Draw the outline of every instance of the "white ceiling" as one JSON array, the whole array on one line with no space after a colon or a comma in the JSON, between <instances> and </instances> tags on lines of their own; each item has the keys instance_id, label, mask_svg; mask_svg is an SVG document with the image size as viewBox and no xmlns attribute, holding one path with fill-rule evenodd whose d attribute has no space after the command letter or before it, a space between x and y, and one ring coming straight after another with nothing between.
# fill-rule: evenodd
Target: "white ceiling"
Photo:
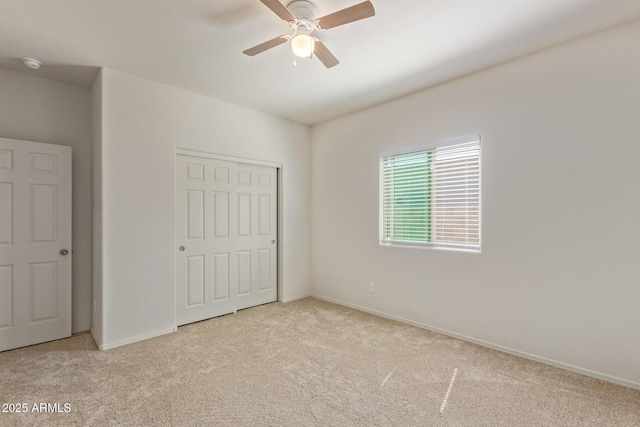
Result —
<instances>
[{"instance_id":1,"label":"white ceiling","mask_svg":"<svg viewBox=\"0 0 640 427\"><path fill-rule=\"evenodd\" d=\"M254 57L243 55L242 50L290 31L288 26L258 0L0 0L0 67L34 74L83 86L90 86L98 67L106 67L210 96L306 124L313 124L470 73L486 67L625 22L640 18L640 0L372 0L377 16L322 32L317 35L342 63L328 70L317 60L298 60L298 67L293 69L291 49L285 44ZM357 3L362 0L315 0L320 17ZM26 69L20 62L21 57L34 57L46 64L37 73Z\"/></svg>"}]
</instances>

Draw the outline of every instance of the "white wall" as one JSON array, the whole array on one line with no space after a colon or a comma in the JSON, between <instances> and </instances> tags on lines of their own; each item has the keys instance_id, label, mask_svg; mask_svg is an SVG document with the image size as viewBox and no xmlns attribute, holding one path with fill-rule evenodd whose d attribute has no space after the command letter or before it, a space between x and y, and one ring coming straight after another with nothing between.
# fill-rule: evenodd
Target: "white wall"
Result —
<instances>
[{"instance_id":1,"label":"white wall","mask_svg":"<svg viewBox=\"0 0 640 427\"><path fill-rule=\"evenodd\" d=\"M347 116L312 128L312 291L319 296L403 319L613 381L640 388L640 264L639 259L640 178L640 21L561 46ZM482 208L482 254L382 247L378 245L378 153L456 136L479 133L483 135ZM377 282L377 293L368 293L368 282Z\"/></svg>"},{"instance_id":2,"label":"white wall","mask_svg":"<svg viewBox=\"0 0 640 427\"><path fill-rule=\"evenodd\" d=\"M95 141L100 146L102 223L102 255L96 259L97 268L102 268L102 317L101 348L108 348L171 331L175 328L174 299L175 272L174 191L175 149L183 148L239 157L282 163L283 182L282 279L282 298L286 300L310 294L309 272L310 131L307 127L190 92L105 69L101 72L101 141Z\"/></svg>"},{"instance_id":3,"label":"white wall","mask_svg":"<svg viewBox=\"0 0 640 427\"><path fill-rule=\"evenodd\" d=\"M91 100L89 89L83 88L10 71L0 70L0 137L62 145L72 147L73 164L72 168L73 182L72 186L73 244L72 294L72 332L89 331L91 319L90 307L91 293Z\"/></svg>"},{"instance_id":4,"label":"white wall","mask_svg":"<svg viewBox=\"0 0 640 427\"><path fill-rule=\"evenodd\" d=\"M102 263L103 253L102 199L103 195L102 188L102 104L102 70L100 70L94 81L91 89L93 146L92 155L92 231L92 301L91 333L97 343L103 343L103 330L104 326L103 317L104 313L103 308L104 302L102 286L103 282L103 267Z\"/></svg>"}]
</instances>

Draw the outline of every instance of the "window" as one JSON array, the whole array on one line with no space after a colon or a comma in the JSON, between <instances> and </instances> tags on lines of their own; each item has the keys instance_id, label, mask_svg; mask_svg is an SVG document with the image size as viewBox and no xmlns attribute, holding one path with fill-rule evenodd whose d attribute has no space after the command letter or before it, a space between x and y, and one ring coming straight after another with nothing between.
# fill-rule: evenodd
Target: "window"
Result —
<instances>
[{"instance_id":1,"label":"window","mask_svg":"<svg viewBox=\"0 0 640 427\"><path fill-rule=\"evenodd\" d=\"M381 185L380 222L381 244L411 245L476 250L480 250L480 173L481 145L479 136L468 136L440 142L430 147L387 154L383 154L380 159L380 179Z\"/></svg>"}]
</instances>

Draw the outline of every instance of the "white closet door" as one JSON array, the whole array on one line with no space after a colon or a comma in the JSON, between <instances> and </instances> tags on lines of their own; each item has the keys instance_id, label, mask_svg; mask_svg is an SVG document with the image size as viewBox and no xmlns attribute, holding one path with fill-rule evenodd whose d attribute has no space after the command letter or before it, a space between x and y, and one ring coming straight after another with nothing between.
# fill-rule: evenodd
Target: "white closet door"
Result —
<instances>
[{"instance_id":1,"label":"white closet door","mask_svg":"<svg viewBox=\"0 0 640 427\"><path fill-rule=\"evenodd\" d=\"M0 351L68 337L71 332L71 148L61 146L0 138Z\"/></svg>"},{"instance_id":2,"label":"white closet door","mask_svg":"<svg viewBox=\"0 0 640 427\"><path fill-rule=\"evenodd\" d=\"M236 310L276 301L277 295L277 168L197 157L178 155L176 174L176 302L177 325L181 325L230 313Z\"/></svg>"}]
</instances>

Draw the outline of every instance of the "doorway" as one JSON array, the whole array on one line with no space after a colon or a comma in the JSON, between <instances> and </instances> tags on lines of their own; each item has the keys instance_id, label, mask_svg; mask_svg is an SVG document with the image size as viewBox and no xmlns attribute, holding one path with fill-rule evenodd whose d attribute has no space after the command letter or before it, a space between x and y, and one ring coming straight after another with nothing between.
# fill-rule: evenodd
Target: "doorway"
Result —
<instances>
[{"instance_id":1,"label":"doorway","mask_svg":"<svg viewBox=\"0 0 640 427\"><path fill-rule=\"evenodd\" d=\"M46 342L71 336L71 269L72 265L71 242L72 219L71 172L72 151L71 147L0 138L0 351Z\"/></svg>"},{"instance_id":2,"label":"doorway","mask_svg":"<svg viewBox=\"0 0 640 427\"><path fill-rule=\"evenodd\" d=\"M231 313L241 309L276 301L278 294L277 282L278 272L278 166L267 164L258 164L227 158L207 157L179 152L176 161L176 317L178 326Z\"/></svg>"}]
</instances>

